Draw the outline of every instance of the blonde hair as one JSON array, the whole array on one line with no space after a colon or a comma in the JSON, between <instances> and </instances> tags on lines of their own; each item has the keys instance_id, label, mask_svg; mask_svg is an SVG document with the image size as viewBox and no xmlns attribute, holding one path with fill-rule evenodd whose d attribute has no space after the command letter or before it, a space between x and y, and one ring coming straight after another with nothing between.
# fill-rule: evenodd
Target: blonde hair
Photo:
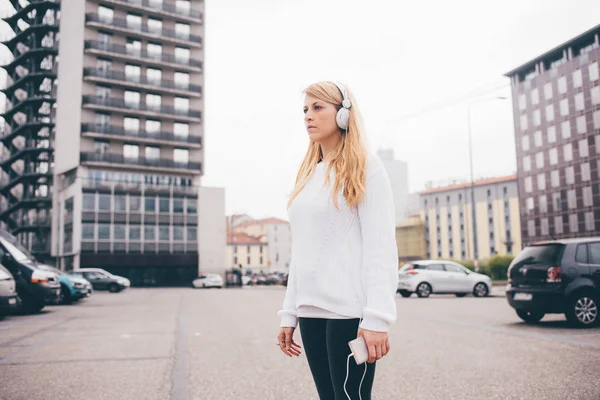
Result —
<instances>
[{"instance_id":1,"label":"blonde hair","mask_svg":"<svg viewBox=\"0 0 600 400\"><path fill-rule=\"evenodd\" d=\"M342 139L328 161L330 162L326 171L325 185L329 187L331 170L335 170L335 181L331 191L335 207L339 209L337 193L343 189L343 196L350 207L354 207L360 203L364 197L367 156L367 151L361 135L363 131L362 119L353 95L346 86L347 95L351 102L348 132L343 134L340 129L339 136L346 135ZM288 203L288 208L302 190L314 172L319 161L323 159L322 146L316 142L311 142L297 175L296 182ZM337 109L341 108L343 97L337 86L332 82L325 81L312 84L305 89L303 93L328 103L335 105Z\"/></svg>"}]
</instances>

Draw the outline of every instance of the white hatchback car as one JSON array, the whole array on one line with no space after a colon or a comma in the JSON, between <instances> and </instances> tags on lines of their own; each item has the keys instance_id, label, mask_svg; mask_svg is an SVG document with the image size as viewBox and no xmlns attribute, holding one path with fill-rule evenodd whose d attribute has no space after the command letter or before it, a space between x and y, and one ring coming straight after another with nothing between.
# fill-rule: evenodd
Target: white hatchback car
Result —
<instances>
[{"instance_id":1,"label":"white hatchback car","mask_svg":"<svg viewBox=\"0 0 600 400\"><path fill-rule=\"evenodd\" d=\"M210 287L219 288L223 288L223 279L220 275L216 274L206 274L198 277L199 278L194 279L192 283L194 288L212 288Z\"/></svg>"},{"instance_id":2,"label":"white hatchback car","mask_svg":"<svg viewBox=\"0 0 600 400\"><path fill-rule=\"evenodd\" d=\"M471 271L460 264L451 261L437 260L423 260L404 265L398 272L398 292L404 297L410 297L414 292L420 297L429 297L431 293L440 294L456 294L457 297L463 297L470 293L477 297L484 297L489 295L492 287L492 281L489 276Z\"/></svg>"}]
</instances>

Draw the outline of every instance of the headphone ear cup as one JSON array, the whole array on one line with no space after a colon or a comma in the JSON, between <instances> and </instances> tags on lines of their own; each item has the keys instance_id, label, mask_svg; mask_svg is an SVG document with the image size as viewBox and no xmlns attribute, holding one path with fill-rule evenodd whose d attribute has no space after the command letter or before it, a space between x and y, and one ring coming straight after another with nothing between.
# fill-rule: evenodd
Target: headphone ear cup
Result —
<instances>
[{"instance_id":1,"label":"headphone ear cup","mask_svg":"<svg viewBox=\"0 0 600 400\"><path fill-rule=\"evenodd\" d=\"M336 115L336 120L337 124L340 129L347 130L349 126L349 124L350 110L346 108L342 107L338 111Z\"/></svg>"}]
</instances>

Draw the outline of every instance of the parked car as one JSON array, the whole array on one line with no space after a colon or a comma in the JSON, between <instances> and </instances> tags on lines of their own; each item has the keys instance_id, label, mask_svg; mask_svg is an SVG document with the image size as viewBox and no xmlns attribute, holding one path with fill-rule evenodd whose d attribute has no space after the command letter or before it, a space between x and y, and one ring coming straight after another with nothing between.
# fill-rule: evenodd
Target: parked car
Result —
<instances>
[{"instance_id":1,"label":"parked car","mask_svg":"<svg viewBox=\"0 0 600 400\"><path fill-rule=\"evenodd\" d=\"M58 277L55 273L43 270L39 268L39 264L31 254L18 242L16 238L7 232L0 230L0 249L1 263L12 275L15 281L17 293L20 299L20 309L27 313L32 313L41 311L48 304L56 304L60 294L60 285Z\"/></svg>"},{"instance_id":2,"label":"parked car","mask_svg":"<svg viewBox=\"0 0 600 400\"><path fill-rule=\"evenodd\" d=\"M91 283L82 277L81 276L73 275L67 273L50 266L42 264L38 266L40 269L56 273L58 276L61 287L61 290L59 298L59 304L69 304L75 301L91 296L93 290Z\"/></svg>"},{"instance_id":3,"label":"parked car","mask_svg":"<svg viewBox=\"0 0 600 400\"><path fill-rule=\"evenodd\" d=\"M107 290L113 293L117 293L129 287L130 287L130 281L126 278L114 275L105 270L98 268L80 268L82 269L77 269L72 272L73 275L80 276L90 282L94 290Z\"/></svg>"},{"instance_id":4,"label":"parked car","mask_svg":"<svg viewBox=\"0 0 600 400\"><path fill-rule=\"evenodd\" d=\"M192 284L194 288L223 288L223 279L220 275L216 274L205 274L200 276L193 280Z\"/></svg>"},{"instance_id":5,"label":"parked car","mask_svg":"<svg viewBox=\"0 0 600 400\"><path fill-rule=\"evenodd\" d=\"M515 309L518 316L527 323L535 323L541 320L545 314L556 313L564 313L569 323L576 327L590 327L599 323L598 311L600 304L600 237L568 239L536 243L523 249L509 266L506 296L508 303Z\"/></svg>"},{"instance_id":6,"label":"parked car","mask_svg":"<svg viewBox=\"0 0 600 400\"><path fill-rule=\"evenodd\" d=\"M18 305L18 298L16 290L16 284L14 279L10 272L4 267L0 264L0 319L4 318L7 315L14 311Z\"/></svg>"},{"instance_id":7,"label":"parked car","mask_svg":"<svg viewBox=\"0 0 600 400\"><path fill-rule=\"evenodd\" d=\"M458 297L463 297L470 293L477 297L484 297L489 295L492 285L492 279L486 275L474 272L457 263L451 261L435 260L421 260L404 265L398 272L398 292L404 297L409 297L414 293L423 298L429 297L431 293L440 294L454 294Z\"/></svg>"}]
</instances>

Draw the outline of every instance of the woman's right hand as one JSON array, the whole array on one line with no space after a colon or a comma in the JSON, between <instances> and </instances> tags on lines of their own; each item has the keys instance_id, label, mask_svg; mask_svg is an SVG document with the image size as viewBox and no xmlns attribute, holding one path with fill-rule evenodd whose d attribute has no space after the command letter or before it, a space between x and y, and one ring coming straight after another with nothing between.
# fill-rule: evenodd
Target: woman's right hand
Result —
<instances>
[{"instance_id":1,"label":"woman's right hand","mask_svg":"<svg viewBox=\"0 0 600 400\"><path fill-rule=\"evenodd\" d=\"M299 356L301 353L301 346L294 341L293 336L295 329L294 327L281 327L278 336L278 342L280 350L285 354L290 357L295 356Z\"/></svg>"}]
</instances>

